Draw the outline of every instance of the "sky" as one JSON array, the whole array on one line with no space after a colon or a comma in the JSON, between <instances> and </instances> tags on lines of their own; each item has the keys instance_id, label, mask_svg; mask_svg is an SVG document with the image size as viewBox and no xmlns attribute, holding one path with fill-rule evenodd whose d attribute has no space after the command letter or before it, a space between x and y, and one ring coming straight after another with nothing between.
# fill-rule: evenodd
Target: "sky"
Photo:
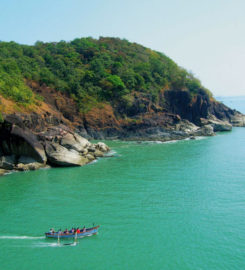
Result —
<instances>
[{"instance_id":1,"label":"sky","mask_svg":"<svg viewBox=\"0 0 245 270\"><path fill-rule=\"evenodd\" d=\"M164 53L171 58L180 66L185 68L199 78L204 86L212 91L215 96L234 96L245 95L244 65L245 61L245 0L119 0L0 0L0 41L13 41L23 44L33 44L38 40L46 42L64 40L69 41L77 38L90 36L96 38L101 36L125 38L130 41L138 43L150 48Z\"/></svg>"}]
</instances>

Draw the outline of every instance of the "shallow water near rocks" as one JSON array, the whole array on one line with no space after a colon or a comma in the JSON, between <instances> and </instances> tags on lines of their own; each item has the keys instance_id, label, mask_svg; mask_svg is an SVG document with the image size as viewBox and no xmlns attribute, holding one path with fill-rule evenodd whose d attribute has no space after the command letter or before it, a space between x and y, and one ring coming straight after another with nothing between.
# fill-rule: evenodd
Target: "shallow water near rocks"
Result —
<instances>
[{"instance_id":1,"label":"shallow water near rocks","mask_svg":"<svg viewBox=\"0 0 245 270\"><path fill-rule=\"evenodd\" d=\"M143 143L114 141L107 142L114 151L114 156L101 159L97 162L83 167L43 169L38 171L13 173L0 178L0 269L110 269L213 269L245 269L245 247L245 128L234 128L232 132L220 133L216 136L168 143L159 143L147 142ZM46 240L43 233L52 227L65 229L75 226L91 226L93 222L101 225L98 235L79 239L76 245L67 246L59 245L55 240Z\"/></svg>"}]
</instances>

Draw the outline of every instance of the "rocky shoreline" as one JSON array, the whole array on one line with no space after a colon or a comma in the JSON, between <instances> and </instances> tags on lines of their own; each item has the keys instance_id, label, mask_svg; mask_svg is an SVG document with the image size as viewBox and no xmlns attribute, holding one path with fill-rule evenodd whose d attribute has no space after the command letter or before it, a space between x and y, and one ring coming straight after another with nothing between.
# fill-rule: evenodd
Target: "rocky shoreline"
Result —
<instances>
[{"instance_id":1,"label":"rocky shoreline","mask_svg":"<svg viewBox=\"0 0 245 270\"><path fill-rule=\"evenodd\" d=\"M102 157L110 150L108 146L101 142L94 144L88 141L91 139L102 140L106 139L111 140L115 139L137 141L161 141L182 140L188 138L194 139L199 136L213 136L216 132L227 131L231 131L233 126L245 127L245 115L230 109L224 105L219 103L210 103L207 107L204 102L198 108L192 107L192 114L186 113L187 109L183 108L176 113L174 111L174 106L172 103L167 111L148 111L134 115L134 117L125 119L116 118L111 108L94 109L83 117L79 116L76 121L70 121L61 114L51 114L47 112L42 114L33 113L20 113L4 114L4 120L0 125L0 176L10 171L19 171L34 170L48 166L54 167L81 166L85 165L100 157Z\"/></svg>"},{"instance_id":2,"label":"rocky shoreline","mask_svg":"<svg viewBox=\"0 0 245 270\"><path fill-rule=\"evenodd\" d=\"M110 150L108 146L102 142L94 144L79 135L66 126L61 124L56 126L49 126L45 131L36 133L25 127L24 123L21 118L15 115L11 115L6 117L0 128L0 176L11 171L18 171L35 170L49 166L56 167L60 166L64 167L71 166L82 166L89 163L98 158L101 157Z\"/></svg>"},{"instance_id":3,"label":"rocky shoreline","mask_svg":"<svg viewBox=\"0 0 245 270\"><path fill-rule=\"evenodd\" d=\"M118 105L115 109L110 106L106 105L102 108L95 108L83 115L81 123L75 127L76 131L82 136L89 139L111 139L134 140L158 140L163 141L181 139L193 136L208 136L212 135L216 132L223 131L230 131L232 126L245 127L245 116L239 112L231 109L223 104L212 99L205 95L198 94L195 98L190 98L188 91L165 91L162 96L158 105L154 104L149 100L146 100L139 96L135 97L131 111L128 111ZM118 112L123 112L124 116L118 114Z\"/></svg>"},{"instance_id":4,"label":"rocky shoreline","mask_svg":"<svg viewBox=\"0 0 245 270\"><path fill-rule=\"evenodd\" d=\"M216 132L231 131L233 126L240 127L245 127L245 116L237 112L234 117L230 120L227 119L221 120L212 115L207 118L200 118L197 124L193 123L186 119L182 119L176 115L164 113L165 114L159 113L158 114L144 115L144 118L138 119L137 118L130 122L124 123L119 126L97 128L99 127L90 127L85 130L84 128L76 129L77 132L84 137L90 139L98 139L102 140L107 139L111 140L116 139L123 140L146 141L144 140L160 141L181 140L187 138L192 138L198 136L213 136Z\"/></svg>"}]
</instances>

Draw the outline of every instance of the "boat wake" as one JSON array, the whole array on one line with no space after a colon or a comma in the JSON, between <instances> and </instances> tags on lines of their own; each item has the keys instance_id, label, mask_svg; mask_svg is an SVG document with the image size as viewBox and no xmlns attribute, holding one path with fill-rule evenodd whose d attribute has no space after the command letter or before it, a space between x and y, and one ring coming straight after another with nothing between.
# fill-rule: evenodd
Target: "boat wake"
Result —
<instances>
[{"instance_id":1,"label":"boat wake","mask_svg":"<svg viewBox=\"0 0 245 270\"><path fill-rule=\"evenodd\" d=\"M57 243L37 243L31 246L34 248L38 248L53 247L64 247L71 246L75 246L79 243L76 242L72 243L59 243L55 242Z\"/></svg>"},{"instance_id":2,"label":"boat wake","mask_svg":"<svg viewBox=\"0 0 245 270\"><path fill-rule=\"evenodd\" d=\"M43 239L46 237L42 236L36 236L38 237L32 236L0 236L0 239Z\"/></svg>"},{"instance_id":3,"label":"boat wake","mask_svg":"<svg viewBox=\"0 0 245 270\"><path fill-rule=\"evenodd\" d=\"M28 241L28 245L27 242L19 241L18 242L17 246L11 241L10 243L9 241L9 245L17 247L36 248L57 247L75 246L79 243L75 241L71 243L59 242L54 242L52 243L44 241L43 242L39 241L34 241L36 242L30 241ZM45 239L45 237L43 236L16 236L2 235L1 237L0 235L0 240L35 240Z\"/></svg>"}]
</instances>

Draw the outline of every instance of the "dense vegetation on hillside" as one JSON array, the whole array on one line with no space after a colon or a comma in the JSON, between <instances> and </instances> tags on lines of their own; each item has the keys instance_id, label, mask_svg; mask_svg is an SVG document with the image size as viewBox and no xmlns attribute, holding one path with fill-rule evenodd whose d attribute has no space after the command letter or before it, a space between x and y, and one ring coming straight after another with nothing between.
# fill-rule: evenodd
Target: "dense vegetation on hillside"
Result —
<instances>
[{"instance_id":1,"label":"dense vegetation on hillside","mask_svg":"<svg viewBox=\"0 0 245 270\"><path fill-rule=\"evenodd\" d=\"M175 62L163 54L146 48L140 45L116 38L101 38L97 40L90 38L82 38L67 42L63 41L50 43L36 42L35 46L20 45L13 42L0 42L0 93L6 97L23 104L29 104L35 102L36 97L26 85L26 80L32 80L49 86L55 89L69 94L77 103L81 110L86 110L100 102L110 102L112 105L121 102L126 104L130 102L131 93L139 92L157 104L159 98L159 94L162 89L181 89L190 92L192 96L201 92L210 94L209 91L202 87L199 80L194 77L184 69L179 67Z\"/></svg>"}]
</instances>

